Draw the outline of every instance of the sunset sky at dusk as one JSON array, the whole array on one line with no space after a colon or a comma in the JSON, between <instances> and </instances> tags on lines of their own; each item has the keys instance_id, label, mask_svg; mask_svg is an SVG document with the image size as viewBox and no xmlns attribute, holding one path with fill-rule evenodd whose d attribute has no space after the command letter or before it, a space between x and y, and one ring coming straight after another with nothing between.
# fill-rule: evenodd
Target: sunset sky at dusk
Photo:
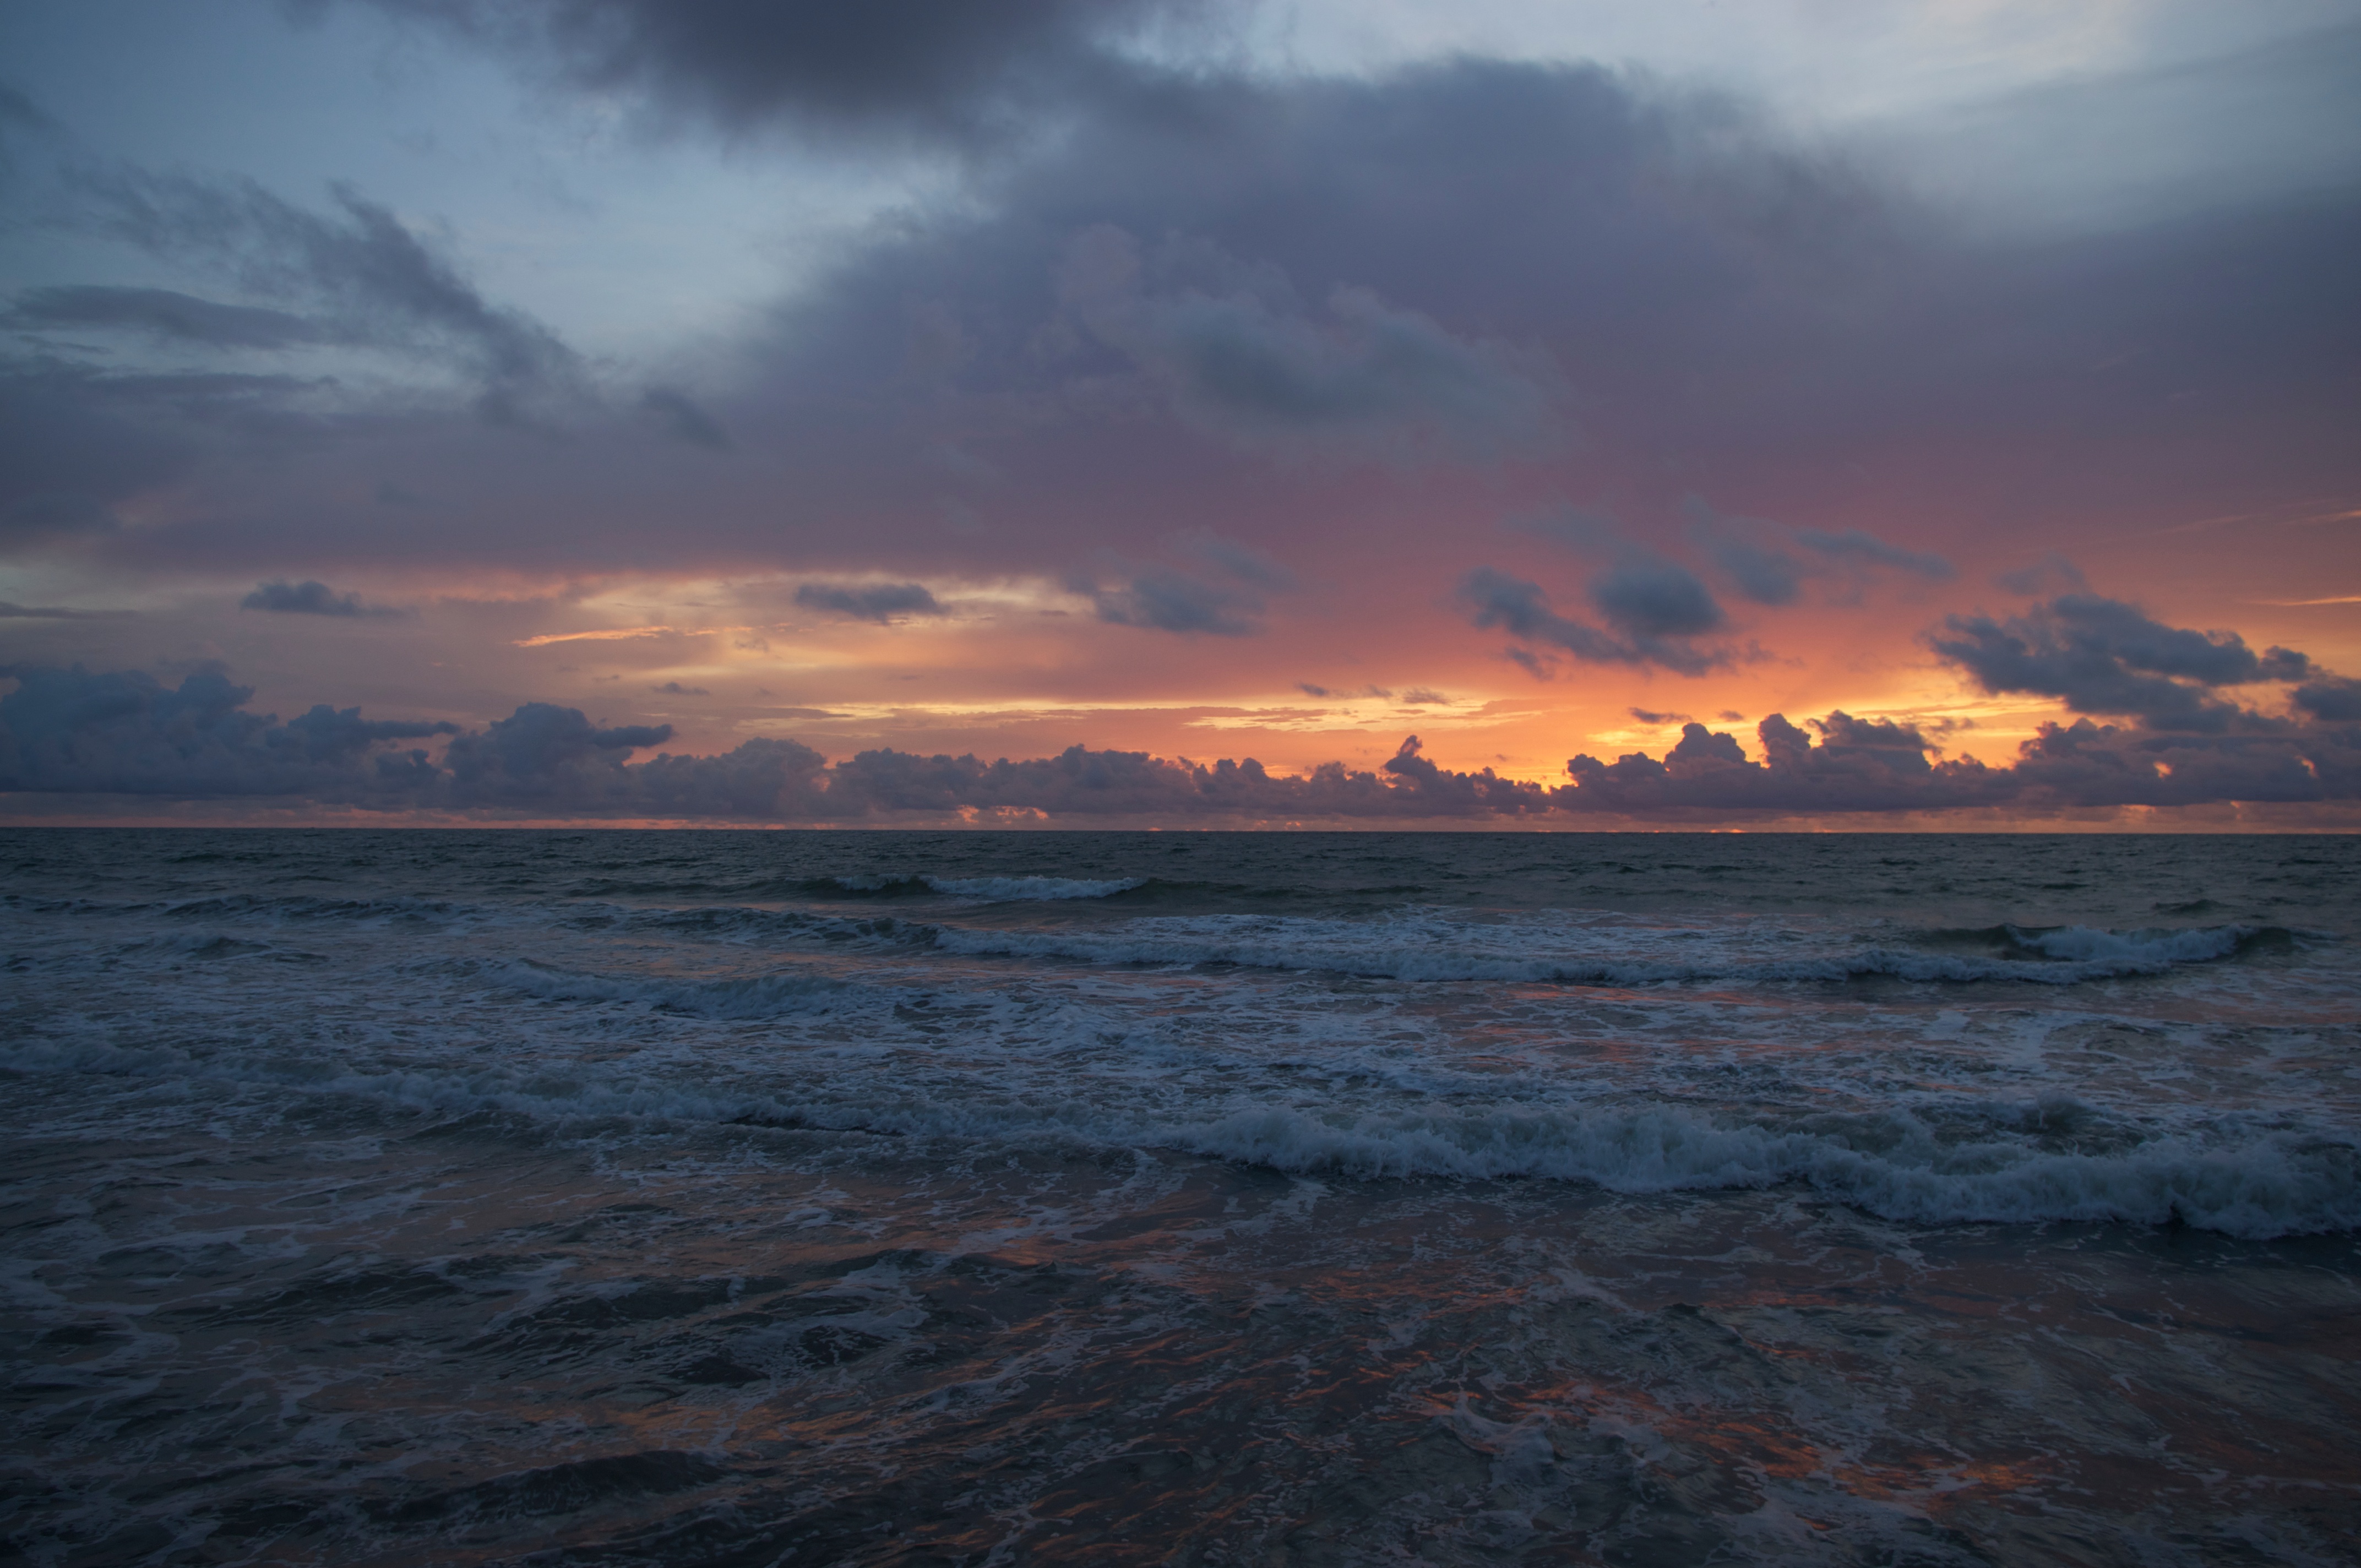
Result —
<instances>
[{"instance_id":1,"label":"sunset sky at dusk","mask_svg":"<svg viewBox=\"0 0 2361 1568\"><path fill-rule=\"evenodd\" d=\"M894 0L856 7L694 0L16 0L0 25L0 815L16 821L615 821L1558 827L2361 827L2361 4L2314 0L1767 0L1748 4Z\"/></svg>"}]
</instances>

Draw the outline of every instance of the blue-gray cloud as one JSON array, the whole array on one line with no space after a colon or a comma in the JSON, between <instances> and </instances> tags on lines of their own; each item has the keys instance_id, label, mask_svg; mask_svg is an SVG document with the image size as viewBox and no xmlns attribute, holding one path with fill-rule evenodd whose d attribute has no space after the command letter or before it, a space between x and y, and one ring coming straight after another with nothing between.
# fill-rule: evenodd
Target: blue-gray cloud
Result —
<instances>
[{"instance_id":1,"label":"blue-gray cloud","mask_svg":"<svg viewBox=\"0 0 2361 1568\"><path fill-rule=\"evenodd\" d=\"M1640 561L1612 569L1593 580L1589 598L1614 629L1610 631L1556 613L1541 587L1488 566L1476 568L1461 578L1456 596L1472 624L1482 629L1501 629L1525 643L1560 652L1584 662L1661 667L1695 676L1729 662L1726 652L1696 647L1686 639L1722 625L1722 611L1695 576L1665 561ZM1529 648L1510 651L1538 675L1547 670Z\"/></svg>"},{"instance_id":2,"label":"blue-gray cloud","mask_svg":"<svg viewBox=\"0 0 2361 1568\"><path fill-rule=\"evenodd\" d=\"M530 71L610 98L636 96L666 119L698 121L735 136L774 122L818 132L944 140L965 146L1015 135L1074 100L1143 88L1159 76L1123 49L1131 35L1167 16L1209 12L1201 0L879 0L851 6L825 0L779 0L763 5L712 0L371 0L384 10L436 23L510 53Z\"/></svg>"},{"instance_id":3,"label":"blue-gray cloud","mask_svg":"<svg viewBox=\"0 0 2361 1568\"><path fill-rule=\"evenodd\" d=\"M401 612L388 609L364 606L355 593L337 594L324 583L311 579L300 583L280 580L262 583L240 600L240 609L275 613L314 615L339 618L395 615Z\"/></svg>"},{"instance_id":4,"label":"blue-gray cloud","mask_svg":"<svg viewBox=\"0 0 2361 1568\"><path fill-rule=\"evenodd\" d=\"M80 328L134 329L171 340L225 347L276 348L330 340L334 334L302 317L274 309L226 304L165 289L87 285L34 288L19 293L1 323L20 329Z\"/></svg>"},{"instance_id":5,"label":"blue-gray cloud","mask_svg":"<svg viewBox=\"0 0 2361 1568\"><path fill-rule=\"evenodd\" d=\"M1947 617L1944 631L1929 639L1935 651L1964 670L1988 692L2033 694L2059 698L2076 713L2133 716L2155 729L2209 732L2267 727L2274 722L2217 695L2218 689L2265 683L2300 683L2318 673L2304 654L2275 646L2257 655L2237 634L2176 629L2154 620L2133 605L2090 593L2063 595L2025 615L2000 621L1984 615Z\"/></svg>"},{"instance_id":6,"label":"blue-gray cloud","mask_svg":"<svg viewBox=\"0 0 2361 1568\"><path fill-rule=\"evenodd\" d=\"M799 586L795 595L796 604L847 619L872 620L883 625L908 616L939 617L947 613L928 588L918 583L860 586L806 584Z\"/></svg>"}]
</instances>

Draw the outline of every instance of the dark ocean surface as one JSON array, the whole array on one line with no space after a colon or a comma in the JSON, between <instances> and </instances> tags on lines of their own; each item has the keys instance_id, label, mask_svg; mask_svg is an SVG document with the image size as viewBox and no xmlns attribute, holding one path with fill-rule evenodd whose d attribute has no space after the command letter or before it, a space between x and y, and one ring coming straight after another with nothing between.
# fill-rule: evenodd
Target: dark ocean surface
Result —
<instances>
[{"instance_id":1,"label":"dark ocean surface","mask_svg":"<svg viewBox=\"0 0 2361 1568\"><path fill-rule=\"evenodd\" d=\"M8 1412L0 1553L45 1564L1496 1563L2353 1563L2361 1558L2361 850L2354 838L26 830L0 834L0 1089L7 1096L0 1216Z\"/></svg>"}]
</instances>

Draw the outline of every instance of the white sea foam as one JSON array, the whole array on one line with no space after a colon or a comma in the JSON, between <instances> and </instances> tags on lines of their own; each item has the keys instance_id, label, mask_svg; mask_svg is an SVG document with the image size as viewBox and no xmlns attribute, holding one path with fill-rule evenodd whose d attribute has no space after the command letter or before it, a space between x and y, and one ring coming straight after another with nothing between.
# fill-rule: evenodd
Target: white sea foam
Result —
<instances>
[{"instance_id":1,"label":"white sea foam","mask_svg":"<svg viewBox=\"0 0 2361 1568\"><path fill-rule=\"evenodd\" d=\"M1975 1137L1948 1141L1905 1112L1786 1122L1719 1118L1679 1105L1361 1110L1267 1103L1160 1112L1084 1099L950 1101L858 1076L829 1098L682 1083L642 1073L389 1067L102 1045L33 1043L0 1048L0 1066L16 1072L62 1072L269 1085L312 1094L355 1096L399 1110L463 1115L492 1111L570 1126L617 1120L757 1124L800 1129L966 1140L1015 1148L1140 1149L1184 1152L1280 1170L1361 1179L1558 1179L1631 1193L1766 1188L1798 1182L1885 1218L1923 1223L2171 1222L2251 1238L2361 1229L2361 1143L2345 1133L2231 1121L2167 1132L2105 1153L2059 1150L2006 1133L2007 1116L1993 1118Z\"/></svg>"}]
</instances>

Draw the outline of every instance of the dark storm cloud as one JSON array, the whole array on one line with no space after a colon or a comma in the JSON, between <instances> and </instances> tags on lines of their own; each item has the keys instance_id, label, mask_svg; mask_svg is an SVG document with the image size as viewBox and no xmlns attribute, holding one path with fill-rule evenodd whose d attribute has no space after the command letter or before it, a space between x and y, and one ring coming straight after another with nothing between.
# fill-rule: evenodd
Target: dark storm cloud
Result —
<instances>
[{"instance_id":1,"label":"dark storm cloud","mask_svg":"<svg viewBox=\"0 0 2361 1568\"><path fill-rule=\"evenodd\" d=\"M137 329L167 338L217 346L270 348L323 341L324 334L319 327L299 316L259 307L228 305L163 289L84 285L38 288L21 292L1 324L21 328L89 327Z\"/></svg>"},{"instance_id":2,"label":"dark storm cloud","mask_svg":"<svg viewBox=\"0 0 2361 1568\"><path fill-rule=\"evenodd\" d=\"M1947 618L1946 633L1930 638L1934 650L1969 673L1989 692L2035 694L2059 698L2075 712L2136 716L2152 729L2218 732L2233 727L2254 728L2272 722L2215 695L2217 689L2269 682L2300 682L2315 673L2306 655L2275 646L2257 655L2235 633L2175 629L2151 620L2133 605L2091 594L2067 594L2003 623L1984 615Z\"/></svg>"},{"instance_id":3,"label":"dark storm cloud","mask_svg":"<svg viewBox=\"0 0 2361 1568\"><path fill-rule=\"evenodd\" d=\"M1597 68L1461 60L1378 76L1323 79L1217 71L1135 80L1129 93L1056 98L1072 130L970 165L957 199L897 214L776 313L777 332L745 348L743 386L698 405L741 449L663 500L665 559L686 570L777 563L790 536L799 569L907 574L923 559L1062 576L1098 547L1143 556L1184 517L1239 517L1281 469L1304 499L1338 462L1469 463L1528 480L1533 454L1553 451L1589 494L1632 494L1650 517L1677 506L1680 489L1784 496L1860 461L1939 499L1956 536L1987 514L2026 538L2098 514L2278 487L2340 495L2356 480L2349 411L2361 404L2361 313L2347 257L2361 251L2361 205L2348 190L2186 211L2132 233L1975 235L1734 104ZM318 570L399 553L440 565L647 558L649 444L607 437L666 416L651 407L583 411L580 442L489 450L461 425L410 423L389 440L454 503L446 526L387 529L382 510L339 508L329 474L301 557ZM748 125L798 88L710 86L736 62L674 45L655 7L552 4L522 10L522 38L570 78L722 106L698 112ZM1869 549L1842 530L1735 534L1686 558L1725 605L1793 603L1819 585L1933 576L1933 557L1872 527ZM188 424L82 393L151 450L138 463L88 466L34 509L47 539L98 540L126 497L160 491L186 470ZM185 523L166 505L157 526L115 533L116 558L202 547L268 571L291 555L283 524L228 507ZM1610 622L1526 620L1559 633L1513 651L1654 663ZM390 309L384 319L450 349L477 388L489 387L500 336ZM353 313L301 265L296 288L236 297L328 323ZM1103 589L1134 624L1173 620L1112 567ZM548 498L467 526L462 497L486 493ZM586 54L559 37L571 16L621 29ZM313 220L366 249L368 225L341 211ZM915 455L953 450L990 456L957 475ZM1711 656L1665 638L1666 668L1697 667ZM500 12L446 5L439 12L500 33ZM725 27L722 8L688 7L681 28ZM1224 526L1290 529L1315 508ZM368 452L349 460L373 487L388 460ZM247 470L228 463L215 494L236 496ZM1061 10L1053 35L1099 38ZM187 253L236 271L220 245Z\"/></svg>"},{"instance_id":4,"label":"dark storm cloud","mask_svg":"<svg viewBox=\"0 0 2361 1568\"><path fill-rule=\"evenodd\" d=\"M0 790L186 798L291 797L387 810L500 810L517 814L840 822L972 812L1044 813L1059 818L1478 820L1608 816L1644 819L1988 808L2033 813L2081 807L2361 799L2361 728L2323 726L2266 735L2160 734L2092 724L2047 725L2009 766L1942 759L1915 727L1835 712L1800 727L1774 714L1758 727L1759 762L1730 736L1692 722L1664 757L1572 758L1565 784L1552 787L1439 767L1411 736L1375 772L1330 763L1300 777L1273 777L1254 759L1203 764L1075 746L1056 757L1016 762L870 750L834 765L796 740L755 739L721 756L629 758L670 739L669 726L597 727L577 709L533 702L477 731L417 721L377 722L322 704L289 724L244 709L252 692L218 673L200 673L168 689L145 674L16 668L17 690L0 699ZM450 735L440 754L398 743Z\"/></svg>"},{"instance_id":5,"label":"dark storm cloud","mask_svg":"<svg viewBox=\"0 0 2361 1568\"><path fill-rule=\"evenodd\" d=\"M1695 576L1670 563L1637 562L1613 569L1594 579L1589 597L1620 635L1555 613L1540 586L1487 566L1472 570L1458 584L1458 599L1474 626L1502 629L1525 642L1561 651L1585 662L1664 667L1684 674L1697 675L1727 662L1728 654L1692 647L1685 638L1721 625L1722 613ZM1510 651L1538 675L1545 673L1528 650Z\"/></svg>"},{"instance_id":6,"label":"dark storm cloud","mask_svg":"<svg viewBox=\"0 0 2361 1568\"><path fill-rule=\"evenodd\" d=\"M1014 134L1068 101L1124 90L1148 75L1117 50L1141 27L1212 9L1191 0L885 0L849 5L831 0L782 0L767 5L716 0L369 0L382 9L436 22L496 47L577 88L603 94L641 94L667 115L700 120L734 134L776 120L815 129L909 135L963 142Z\"/></svg>"},{"instance_id":7,"label":"dark storm cloud","mask_svg":"<svg viewBox=\"0 0 2361 1568\"><path fill-rule=\"evenodd\" d=\"M884 625L904 616L940 616L948 613L922 584L909 584L855 587L818 584L801 584L794 594L796 604L848 619L871 620Z\"/></svg>"},{"instance_id":8,"label":"dark storm cloud","mask_svg":"<svg viewBox=\"0 0 2361 1568\"><path fill-rule=\"evenodd\" d=\"M337 594L319 580L307 580L299 584L283 580L262 583L239 601L241 609L346 618L393 615L398 611L363 606L355 593Z\"/></svg>"}]
</instances>

